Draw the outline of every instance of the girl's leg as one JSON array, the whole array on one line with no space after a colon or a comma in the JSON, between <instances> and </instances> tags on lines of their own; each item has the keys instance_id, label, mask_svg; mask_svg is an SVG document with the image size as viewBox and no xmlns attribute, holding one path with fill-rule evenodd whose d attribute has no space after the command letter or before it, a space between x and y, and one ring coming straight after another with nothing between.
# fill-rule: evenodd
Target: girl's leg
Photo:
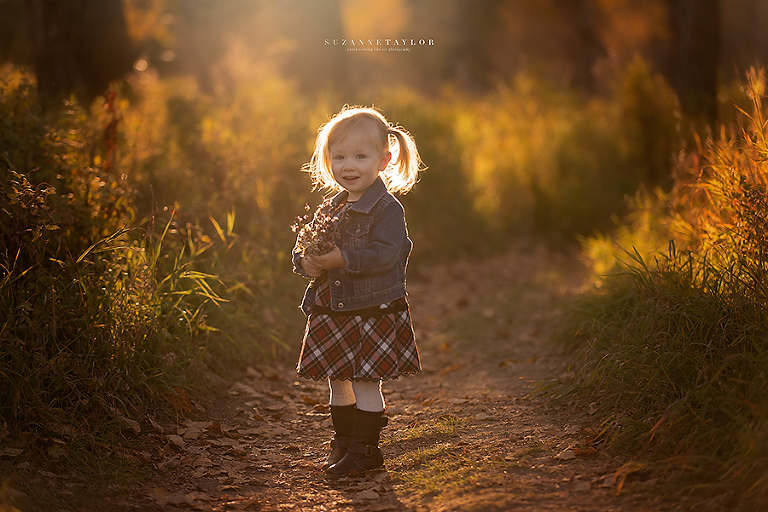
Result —
<instances>
[{"instance_id":1,"label":"girl's leg","mask_svg":"<svg viewBox=\"0 0 768 512\"><path fill-rule=\"evenodd\" d=\"M385 408L385 403L381 388L382 384L381 380L377 381L352 381L351 385L354 392L354 397L356 401L358 409L370 412L382 412Z\"/></svg>"},{"instance_id":2,"label":"girl's leg","mask_svg":"<svg viewBox=\"0 0 768 512\"><path fill-rule=\"evenodd\" d=\"M345 455L339 462L329 467L326 471L330 476L339 477L355 473L379 468L383 466L383 456L378 446L382 428L388 423L384 415L385 402L381 391L381 381L373 382L353 381L352 385L357 403L357 407L355 413L353 433Z\"/></svg>"},{"instance_id":3,"label":"girl's leg","mask_svg":"<svg viewBox=\"0 0 768 512\"><path fill-rule=\"evenodd\" d=\"M337 380L329 379L330 395L330 406L343 406L354 405L356 402L355 394L352 382L347 380Z\"/></svg>"},{"instance_id":4,"label":"girl's leg","mask_svg":"<svg viewBox=\"0 0 768 512\"><path fill-rule=\"evenodd\" d=\"M337 463L346 455L347 449L352 440L356 412L355 397L351 381L333 380L329 379L330 395L330 405L331 417L334 429L334 436L331 442L331 452L322 467L327 470L331 466Z\"/></svg>"}]
</instances>

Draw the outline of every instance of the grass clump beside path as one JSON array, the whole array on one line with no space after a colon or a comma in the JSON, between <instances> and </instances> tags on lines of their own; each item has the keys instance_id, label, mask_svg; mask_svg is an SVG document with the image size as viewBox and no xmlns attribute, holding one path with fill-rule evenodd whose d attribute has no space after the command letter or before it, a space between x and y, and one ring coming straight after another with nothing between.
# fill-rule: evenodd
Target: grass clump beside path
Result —
<instances>
[{"instance_id":1,"label":"grass clump beside path","mask_svg":"<svg viewBox=\"0 0 768 512\"><path fill-rule=\"evenodd\" d=\"M171 212L162 212L143 221L136 220L132 200L133 191L124 178L113 172L99 153L98 132L80 107L72 103L52 124L39 110L32 85L25 83L0 88L0 197L0 414L1 441L27 448L30 442L82 445L97 452L110 453L115 447L112 440L134 436L154 423L157 409L181 411L190 404L184 389L195 375L202 375L204 346L199 342L210 329L205 318L209 304L220 303L221 282L209 272L211 259L202 249L201 234L191 225L182 224Z\"/></svg>"},{"instance_id":2,"label":"grass clump beside path","mask_svg":"<svg viewBox=\"0 0 768 512\"><path fill-rule=\"evenodd\" d=\"M692 488L724 506L758 509L768 503L768 299L768 126L766 120L764 71L750 70L747 92L752 107L739 108L739 120L685 160L678 170L673 192L638 201L632 219L618 230L616 245L605 236L588 240L585 245L595 267L607 268L607 257L625 260L625 271L600 281L600 290L585 302L578 336L583 342L576 379L560 391L591 396L607 415L606 431L614 442L638 456L659 460L662 468L681 470L692 477ZM672 240L667 251L625 251L617 247L654 247L654 240Z\"/></svg>"}]
</instances>

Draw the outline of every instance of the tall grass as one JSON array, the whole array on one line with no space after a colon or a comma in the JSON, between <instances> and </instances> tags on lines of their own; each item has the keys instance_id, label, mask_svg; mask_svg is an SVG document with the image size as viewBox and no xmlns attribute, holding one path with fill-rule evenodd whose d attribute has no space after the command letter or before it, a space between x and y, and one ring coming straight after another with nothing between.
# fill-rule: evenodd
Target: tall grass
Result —
<instances>
[{"instance_id":1,"label":"tall grass","mask_svg":"<svg viewBox=\"0 0 768 512\"><path fill-rule=\"evenodd\" d=\"M758 509L768 503L768 395L768 296L765 289L768 266L768 143L765 105L765 72L752 69L748 75L747 93L752 108L739 110L739 119L682 161L672 192L636 203L634 214L619 233L626 240L645 240L646 253L636 249L606 251L606 237L585 242L596 265L607 269L605 258L615 255L629 262L625 272L603 280L603 293L590 298L578 336L585 341L576 382L565 390L586 394L597 399L614 423L611 432L635 451L664 461L672 467L687 471L698 480L697 486L724 493L731 505ZM662 239L672 240L666 251L652 242Z\"/></svg>"},{"instance_id":2,"label":"tall grass","mask_svg":"<svg viewBox=\"0 0 768 512\"><path fill-rule=\"evenodd\" d=\"M16 432L20 430L54 433L81 440L116 431L133 421L150 418L158 410L168 406L195 372L188 367L201 364L199 338L208 328L205 319L205 304L219 302L217 278L198 269L197 255L188 253L186 245L199 243L199 237L176 224L171 214L157 227L158 217L129 227L133 214L129 189L103 167L93 164L95 151L88 116L74 103L52 129L35 105L33 87L28 83L0 88L3 124L0 135L0 287L0 417Z\"/></svg>"}]
</instances>

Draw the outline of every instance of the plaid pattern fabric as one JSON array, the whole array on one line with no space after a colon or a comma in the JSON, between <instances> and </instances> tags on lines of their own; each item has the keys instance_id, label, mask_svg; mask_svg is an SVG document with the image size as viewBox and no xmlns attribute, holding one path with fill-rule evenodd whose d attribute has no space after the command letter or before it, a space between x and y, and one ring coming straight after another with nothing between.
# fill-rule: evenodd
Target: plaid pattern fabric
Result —
<instances>
[{"instance_id":1,"label":"plaid pattern fabric","mask_svg":"<svg viewBox=\"0 0 768 512\"><path fill-rule=\"evenodd\" d=\"M388 305L395 306L401 300L405 309L382 315L328 314L312 314L308 319L297 369L298 376L319 380L330 378L342 380L384 380L396 378L400 375L420 373L421 369L420 360L406 299L404 297ZM316 305L328 307L330 303L330 288L327 281L319 286L316 296Z\"/></svg>"}]
</instances>

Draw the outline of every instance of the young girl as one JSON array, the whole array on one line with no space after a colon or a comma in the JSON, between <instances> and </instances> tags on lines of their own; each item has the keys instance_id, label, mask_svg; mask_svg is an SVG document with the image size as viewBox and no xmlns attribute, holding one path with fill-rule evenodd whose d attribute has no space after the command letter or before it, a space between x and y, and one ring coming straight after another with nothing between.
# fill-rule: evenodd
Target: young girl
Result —
<instances>
[{"instance_id":1,"label":"young girl","mask_svg":"<svg viewBox=\"0 0 768 512\"><path fill-rule=\"evenodd\" d=\"M311 279L301 305L308 319L297 369L299 376L329 381L331 414L334 431L330 454L323 467L330 476L343 476L383 466L383 456L378 446L381 430L387 423L381 381L421 371L406 294L405 271L412 244L408 237L403 207L391 193L406 193L414 186L421 164L416 146L410 135L401 128L392 126L378 111L371 108L345 108L319 129L312 160L305 168L311 175L315 187L339 192L318 208L312 222L317 230L330 232L332 250L321 255L311 254L299 239L293 251L294 271Z\"/></svg>"}]
</instances>

